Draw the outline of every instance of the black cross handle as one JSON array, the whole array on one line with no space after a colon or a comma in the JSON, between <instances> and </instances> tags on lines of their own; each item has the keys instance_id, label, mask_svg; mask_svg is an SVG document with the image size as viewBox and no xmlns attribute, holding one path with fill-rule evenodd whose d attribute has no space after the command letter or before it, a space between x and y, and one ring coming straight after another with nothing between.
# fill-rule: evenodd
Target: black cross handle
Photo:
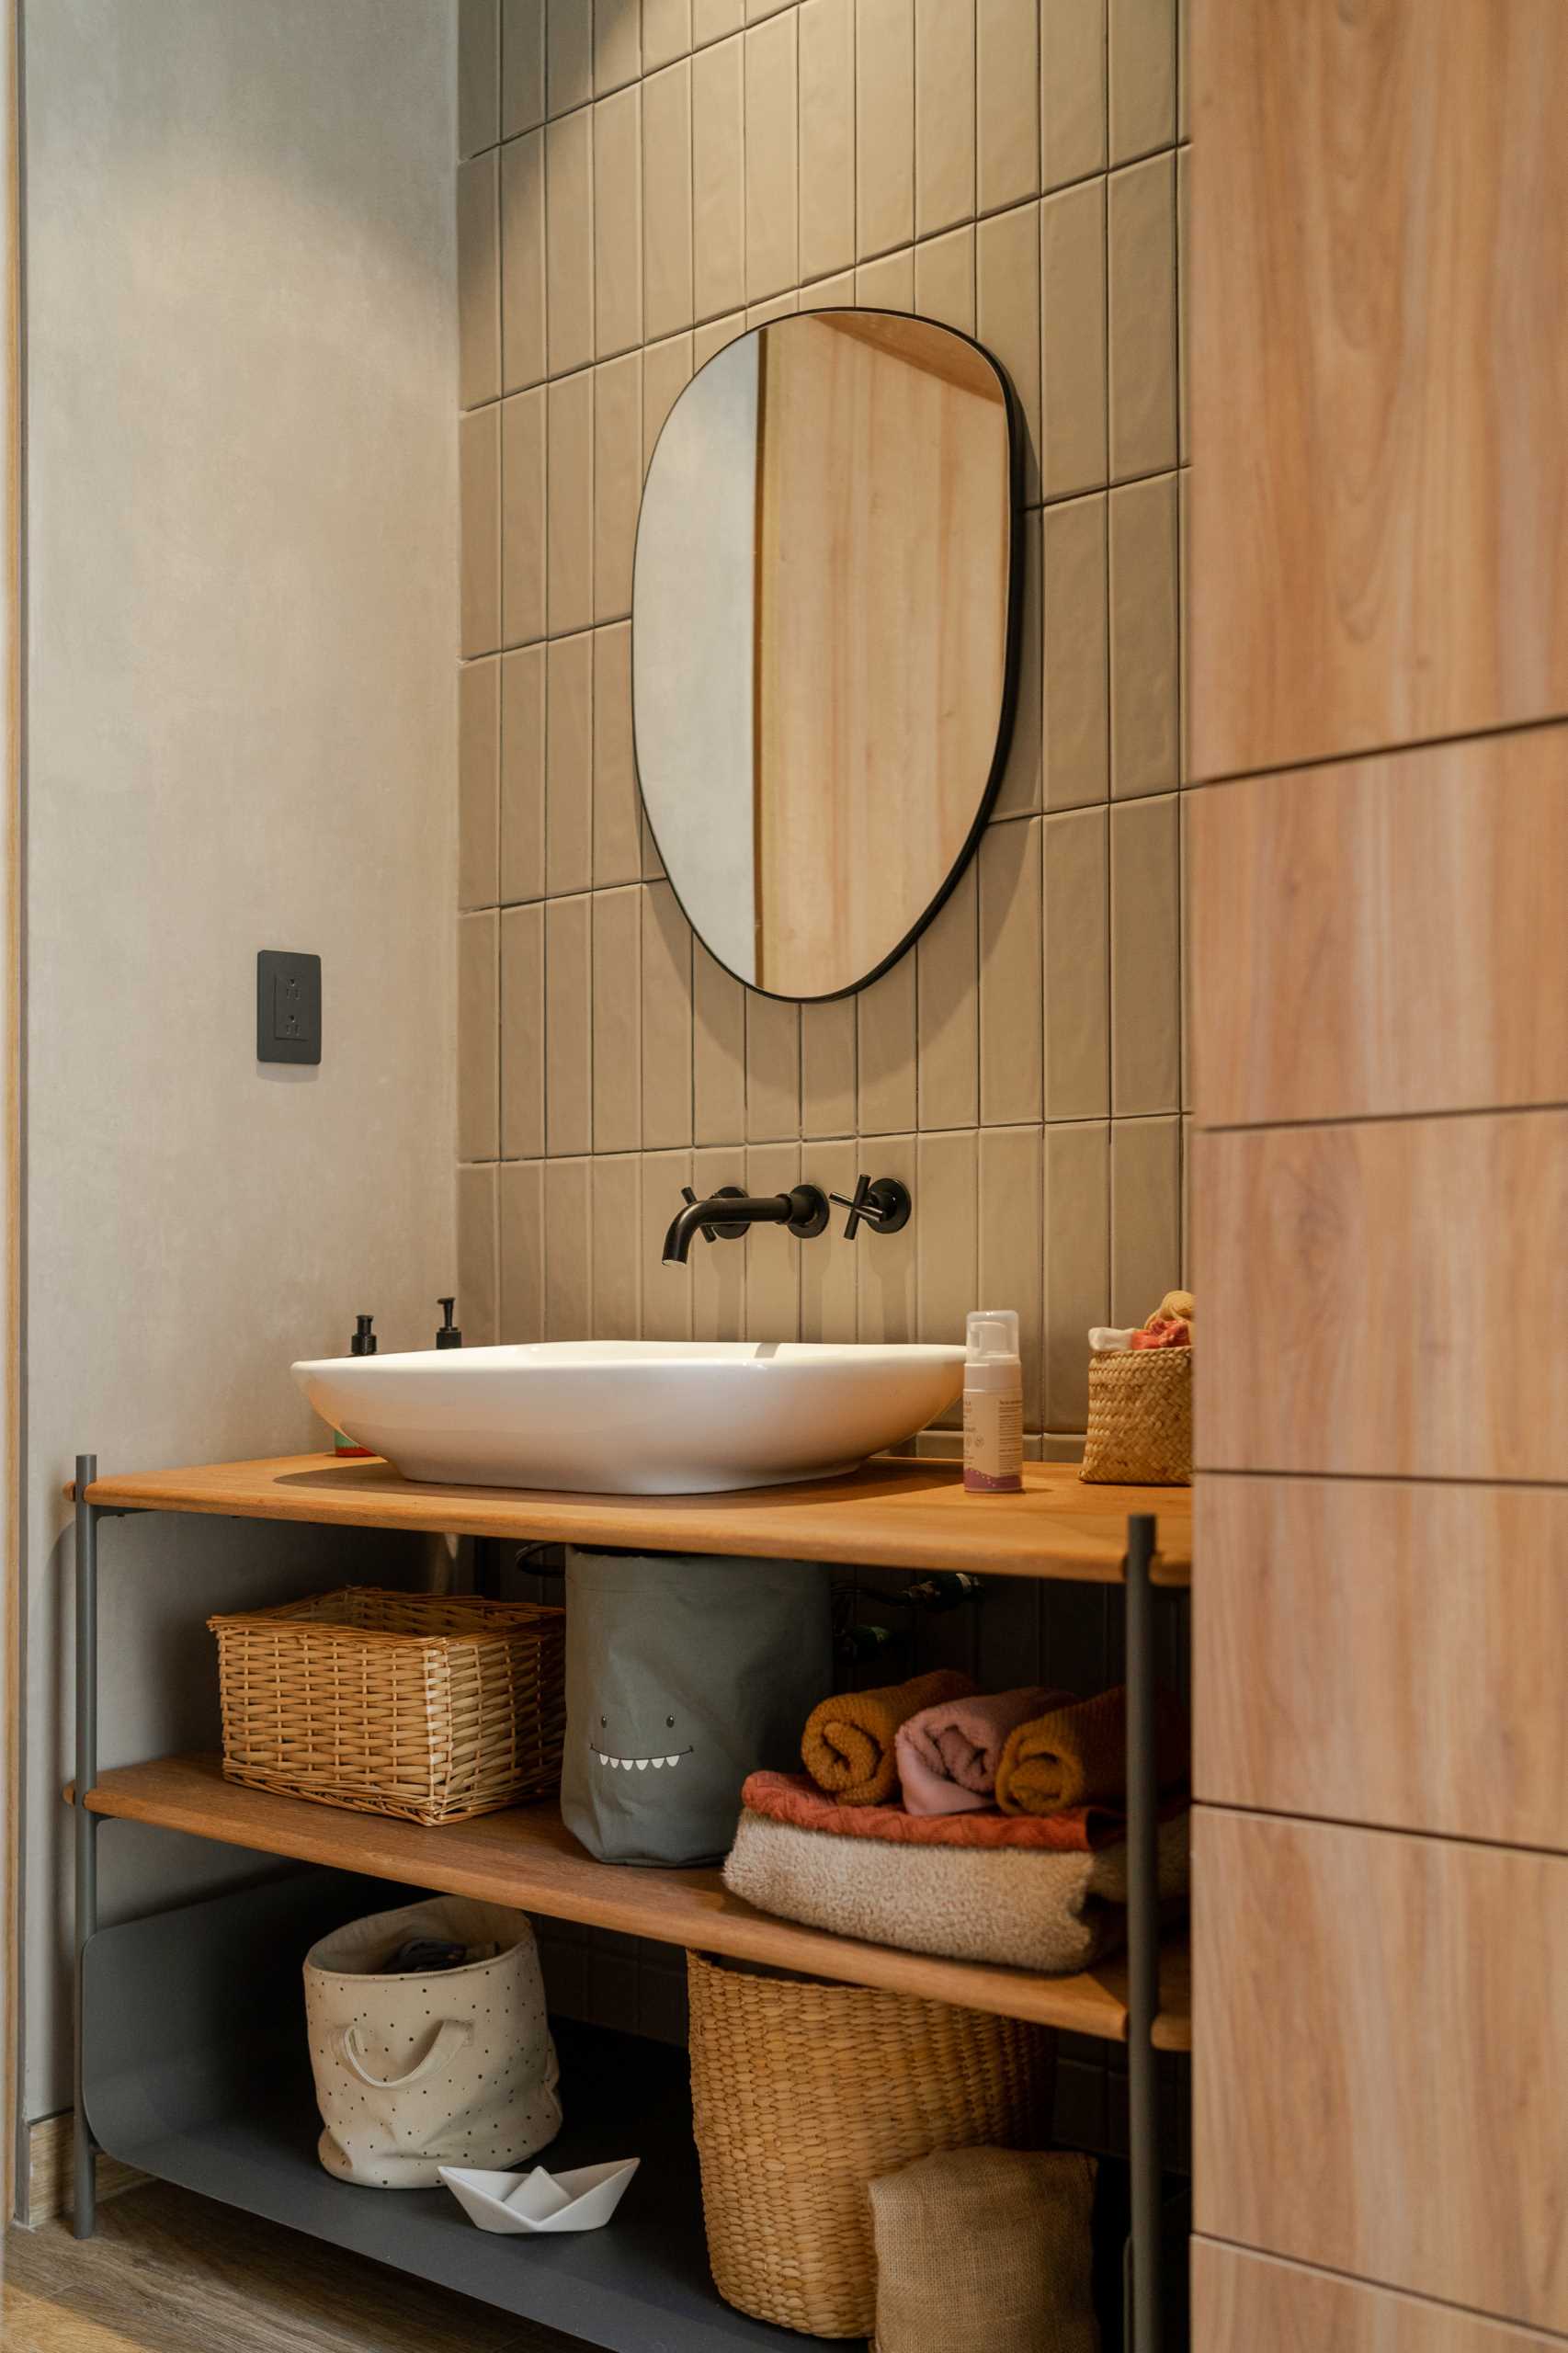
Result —
<instances>
[{"instance_id":1,"label":"black cross handle","mask_svg":"<svg viewBox=\"0 0 1568 2353\"><path fill-rule=\"evenodd\" d=\"M830 1192L829 1199L849 1211L845 1229L845 1238L853 1241L862 1222L878 1233L892 1233L908 1223L912 1209L911 1195L905 1184L894 1177L869 1179L863 1174L858 1176L853 1199Z\"/></svg>"}]
</instances>

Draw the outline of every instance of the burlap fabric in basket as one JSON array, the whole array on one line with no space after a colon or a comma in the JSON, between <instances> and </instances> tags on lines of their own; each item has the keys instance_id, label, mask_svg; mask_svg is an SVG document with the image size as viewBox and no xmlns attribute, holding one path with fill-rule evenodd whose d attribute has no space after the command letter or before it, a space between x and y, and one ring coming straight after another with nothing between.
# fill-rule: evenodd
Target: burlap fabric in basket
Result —
<instances>
[{"instance_id":1,"label":"burlap fabric in basket","mask_svg":"<svg viewBox=\"0 0 1568 2353\"><path fill-rule=\"evenodd\" d=\"M559 1779L564 1722L564 1612L534 1605L351 1588L266 1610L212 1617L207 1623L218 1637L225 1776L236 1781L329 1804L431 1824L469 1818L554 1788Z\"/></svg>"},{"instance_id":2,"label":"burlap fabric in basket","mask_svg":"<svg viewBox=\"0 0 1568 2353\"><path fill-rule=\"evenodd\" d=\"M1023 2148L1045 2137L1054 2067L1055 2034L1020 2021L893 1994L688 1955L692 2096L710 2259L717 2290L730 2303L759 2319L824 2337L867 2337L876 2322L876 2271L869 2185L875 2179L937 2150L987 2144Z\"/></svg>"},{"instance_id":3,"label":"burlap fabric in basket","mask_svg":"<svg viewBox=\"0 0 1568 2353\"><path fill-rule=\"evenodd\" d=\"M1098 2353L1100 2339L1092 2295L1092 2213L1096 2168L1093 2159L1070 2152L1028 2153L979 2148L934 2154L869 2185L878 2277L874 2353Z\"/></svg>"},{"instance_id":4,"label":"burlap fabric in basket","mask_svg":"<svg viewBox=\"0 0 1568 2353\"><path fill-rule=\"evenodd\" d=\"M1192 1482L1192 1428L1191 1348L1098 1351L1090 1358L1087 1428L1081 1478L1097 1483L1185 1484Z\"/></svg>"}]
</instances>

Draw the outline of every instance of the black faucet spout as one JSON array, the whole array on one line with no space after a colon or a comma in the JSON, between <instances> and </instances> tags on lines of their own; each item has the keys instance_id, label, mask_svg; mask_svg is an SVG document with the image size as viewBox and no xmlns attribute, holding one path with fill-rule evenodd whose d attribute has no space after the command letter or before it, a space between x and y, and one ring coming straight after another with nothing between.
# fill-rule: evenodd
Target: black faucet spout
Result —
<instances>
[{"instance_id":1,"label":"black faucet spout","mask_svg":"<svg viewBox=\"0 0 1568 2353\"><path fill-rule=\"evenodd\" d=\"M801 1184L786 1192L757 1197L749 1196L733 1188L724 1188L709 1199L698 1199L688 1188L682 1188L687 1205L670 1221L661 1255L665 1265L687 1264L692 1242L700 1232L709 1240L739 1238L752 1224L780 1223L800 1239L821 1233L828 1221L828 1204L819 1188Z\"/></svg>"}]
</instances>

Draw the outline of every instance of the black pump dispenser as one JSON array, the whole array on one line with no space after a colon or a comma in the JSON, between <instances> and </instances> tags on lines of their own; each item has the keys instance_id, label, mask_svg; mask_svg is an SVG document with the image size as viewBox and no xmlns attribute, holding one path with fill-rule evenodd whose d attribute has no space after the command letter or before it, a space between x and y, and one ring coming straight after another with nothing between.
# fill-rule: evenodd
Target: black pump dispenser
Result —
<instances>
[{"instance_id":1,"label":"black pump dispenser","mask_svg":"<svg viewBox=\"0 0 1568 2353\"><path fill-rule=\"evenodd\" d=\"M357 1328L349 1342L350 1356L359 1357L374 1355L378 1350L378 1340L373 1331L373 1315L360 1313L357 1317Z\"/></svg>"},{"instance_id":2,"label":"black pump dispenser","mask_svg":"<svg viewBox=\"0 0 1568 2353\"><path fill-rule=\"evenodd\" d=\"M455 1296L440 1298L437 1302L443 1313L443 1322L436 1335L435 1345L437 1349L461 1347L463 1344L463 1336L460 1329L456 1326L453 1320L455 1300Z\"/></svg>"}]
</instances>

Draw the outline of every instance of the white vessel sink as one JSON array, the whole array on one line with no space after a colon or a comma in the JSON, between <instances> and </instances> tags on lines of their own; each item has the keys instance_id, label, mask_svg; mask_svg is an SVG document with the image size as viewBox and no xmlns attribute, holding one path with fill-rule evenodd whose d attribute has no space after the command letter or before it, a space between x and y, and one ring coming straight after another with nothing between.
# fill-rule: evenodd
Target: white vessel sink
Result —
<instances>
[{"instance_id":1,"label":"white vessel sink","mask_svg":"<svg viewBox=\"0 0 1568 2353\"><path fill-rule=\"evenodd\" d=\"M707 1493L804 1481L849 1472L870 1455L914 1434L957 1398L963 1380L963 1347L739 1342L625 1342L606 1340L476 1347L296 1363L293 1375L323 1418L418 1481L624 1494Z\"/></svg>"}]
</instances>

